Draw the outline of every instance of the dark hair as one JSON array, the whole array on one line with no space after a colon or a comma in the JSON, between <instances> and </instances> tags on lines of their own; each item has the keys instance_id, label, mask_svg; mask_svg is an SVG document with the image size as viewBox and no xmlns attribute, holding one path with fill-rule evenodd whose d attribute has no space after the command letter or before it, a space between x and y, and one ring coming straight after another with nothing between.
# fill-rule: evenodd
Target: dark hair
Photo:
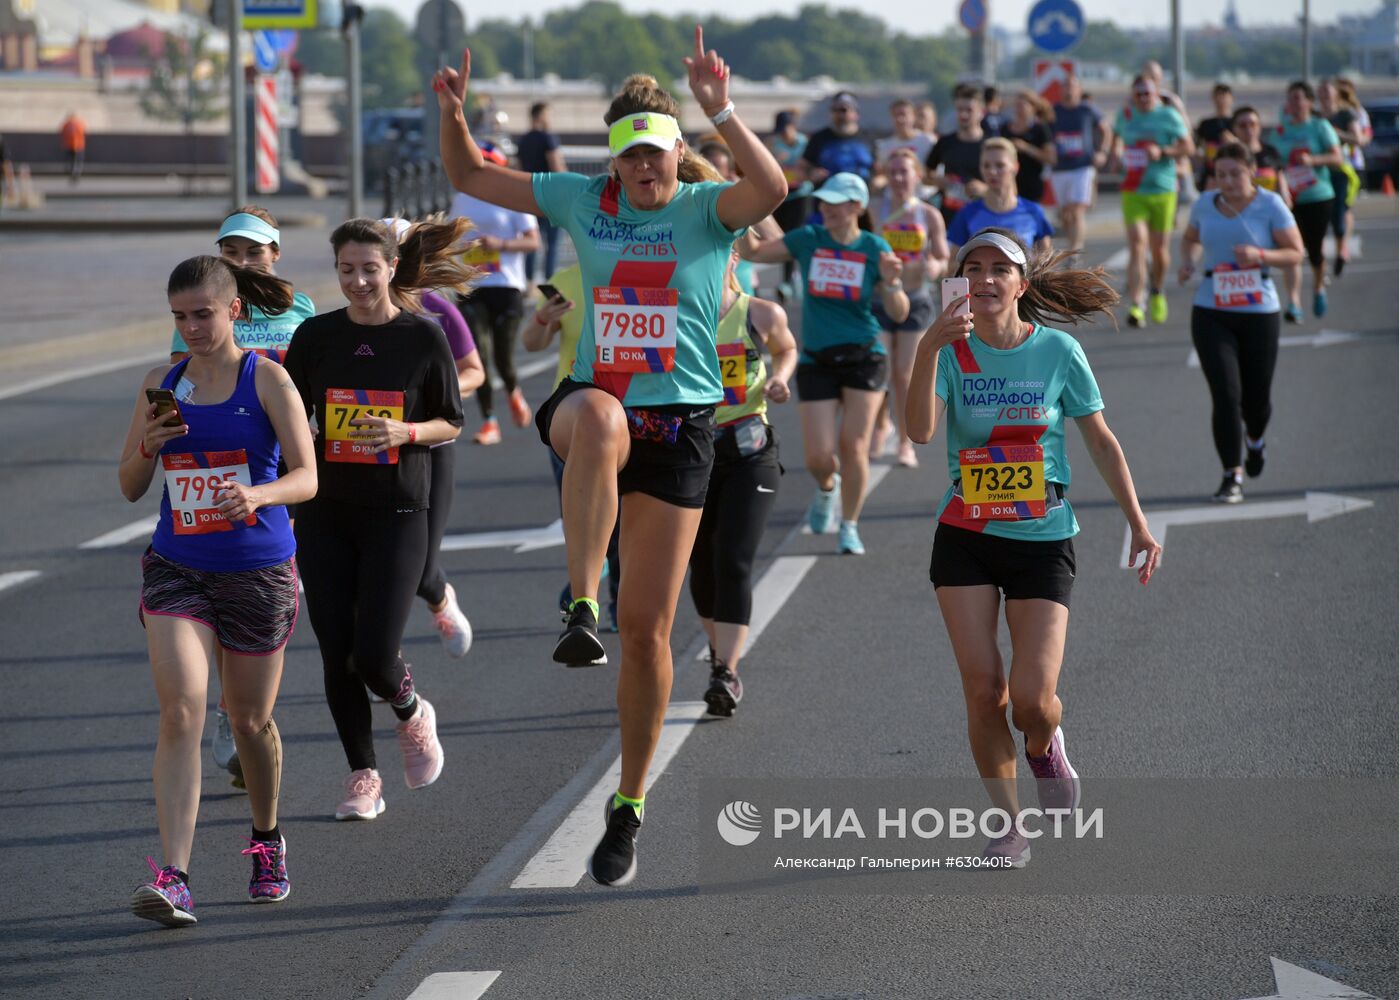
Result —
<instances>
[{"instance_id":1,"label":"dark hair","mask_svg":"<svg viewBox=\"0 0 1399 1000\"><path fill-rule=\"evenodd\" d=\"M680 118L680 107L674 97L662 88L654 75L634 74L625 79L620 90L614 97L604 115L604 123L609 126L625 116L643 113L659 113ZM687 183L726 180L709 163L690 149L687 142L678 167L678 180Z\"/></svg>"},{"instance_id":2,"label":"dark hair","mask_svg":"<svg viewBox=\"0 0 1399 1000\"><path fill-rule=\"evenodd\" d=\"M232 301L236 296L241 302L240 316L248 317L248 306L254 306L271 316L286 312L293 304L293 287L291 283L274 275L253 269L238 267L219 257L200 255L182 261L171 273L167 283L167 297L189 290L206 288L215 296Z\"/></svg>"},{"instance_id":3,"label":"dark hair","mask_svg":"<svg viewBox=\"0 0 1399 1000\"><path fill-rule=\"evenodd\" d=\"M349 242L374 246L388 264L397 258L398 263L389 285L390 298L398 307L422 314L421 293L426 290L442 288L464 292L480 270L465 263L461 257L467 235L474 229L469 219L459 218L444 221L433 219L412 223L400 239L380 221L363 218L345 221L331 234L330 241L336 256Z\"/></svg>"},{"instance_id":4,"label":"dark hair","mask_svg":"<svg viewBox=\"0 0 1399 1000\"><path fill-rule=\"evenodd\" d=\"M988 85L983 88L982 94L984 103L989 104L998 99L1000 97L998 88L992 85Z\"/></svg>"},{"instance_id":5,"label":"dark hair","mask_svg":"<svg viewBox=\"0 0 1399 1000\"><path fill-rule=\"evenodd\" d=\"M1214 85L1212 89L1212 96L1216 96L1222 94L1228 94L1232 96L1233 92L1231 87L1226 83L1221 82Z\"/></svg>"},{"instance_id":6,"label":"dark hair","mask_svg":"<svg viewBox=\"0 0 1399 1000\"><path fill-rule=\"evenodd\" d=\"M1315 102L1316 98L1315 92L1312 86L1306 80L1295 80L1288 85L1287 92L1290 93L1295 90L1301 90L1307 98L1309 102Z\"/></svg>"},{"instance_id":7,"label":"dark hair","mask_svg":"<svg viewBox=\"0 0 1399 1000\"><path fill-rule=\"evenodd\" d=\"M1259 117L1261 122L1261 116L1255 107L1249 105L1245 105L1235 109L1230 120L1231 126L1237 122L1241 116L1248 114L1252 114Z\"/></svg>"},{"instance_id":8,"label":"dark hair","mask_svg":"<svg viewBox=\"0 0 1399 1000\"><path fill-rule=\"evenodd\" d=\"M953 89L952 96L954 101L959 100L970 99L980 101L984 104L984 98L981 89L971 84L959 84Z\"/></svg>"},{"instance_id":9,"label":"dark hair","mask_svg":"<svg viewBox=\"0 0 1399 1000\"><path fill-rule=\"evenodd\" d=\"M237 214L248 214L260 219L275 229L280 229L278 222L268 210L260 206L252 204L248 204L239 207L225 216L224 221ZM279 250L278 242L274 240L267 244L275 250Z\"/></svg>"},{"instance_id":10,"label":"dark hair","mask_svg":"<svg viewBox=\"0 0 1399 1000\"><path fill-rule=\"evenodd\" d=\"M1248 167L1252 169L1255 165L1255 158L1252 152L1243 144L1239 142L1229 142L1220 147L1215 154L1215 160L1228 159L1244 163Z\"/></svg>"},{"instance_id":11,"label":"dark hair","mask_svg":"<svg viewBox=\"0 0 1399 1000\"><path fill-rule=\"evenodd\" d=\"M1011 240L1025 252L1028 265L1022 269L1029 286L1018 302L1017 312L1021 320L1043 325L1051 321L1075 324L1099 311L1117 323L1111 309L1119 302L1119 295L1110 283L1103 267L1085 268L1070 268L1062 266L1079 252L1067 250L1032 252L1014 231L999 227L989 227L977 233L995 233ZM966 261L956 270L959 277Z\"/></svg>"},{"instance_id":12,"label":"dark hair","mask_svg":"<svg viewBox=\"0 0 1399 1000\"><path fill-rule=\"evenodd\" d=\"M535 120L545 111L549 108L548 102L540 101L532 103L529 109L529 116L531 120Z\"/></svg>"}]
</instances>

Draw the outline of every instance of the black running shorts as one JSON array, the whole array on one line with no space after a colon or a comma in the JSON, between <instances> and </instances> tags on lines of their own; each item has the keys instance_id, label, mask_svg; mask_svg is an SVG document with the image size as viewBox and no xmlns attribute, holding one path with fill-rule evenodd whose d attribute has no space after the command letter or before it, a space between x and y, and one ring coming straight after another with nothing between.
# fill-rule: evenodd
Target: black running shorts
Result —
<instances>
[{"instance_id":1,"label":"black running shorts","mask_svg":"<svg viewBox=\"0 0 1399 1000\"><path fill-rule=\"evenodd\" d=\"M1073 539L1045 541L1007 538L940 523L936 529L930 567L930 578L935 588L990 585L1002 590L1007 600L1047 599L1069 607L1076 566Z\"/></svg>"},{"instance_id":2,"label":"black running shorts","mask_svg":"<svg viewBox=\"0 0 1399 1000\"><path fill-rule=\"evenodd\" d=\"M888 356L882 352L866 352L849 361L836 363L804 360L797 365L796 376L797 394L800 402L809 402L840 399L844 388L882 393L888 386Z\"/></svg>"},{"instance_id":3,"label":"black running shorts","mask_svg":"<svg viewBox=\"0 0 1399 1000\"><path fill-rule=\"evenodd\" d=\"M703 509L714 458L713 425L714 407L683 405L625 408L631 433L631 450L627 463L618 475L619 495L638 491L675 506L694 509ZM552 449L550 427L557 405L573 392L596 387L566 378L537 410L536 425L543 443Z\"/></svg>"},{"instance_id":4,"label":"black running shorts","mask_svg":"<svg viewBox=\"0 0 1399 1000\"><path fill-rule=\"evenodd\" d=\"M144 626L147 615L179 617L198 622L213 631L221 647L233 654L268 656L283 649L293 630L299 607L294 559L260 569L232 572L210 572L194 569L167 559L148 549L142 560L143 582L139 615Z\"/></svg>"}]
</instances>

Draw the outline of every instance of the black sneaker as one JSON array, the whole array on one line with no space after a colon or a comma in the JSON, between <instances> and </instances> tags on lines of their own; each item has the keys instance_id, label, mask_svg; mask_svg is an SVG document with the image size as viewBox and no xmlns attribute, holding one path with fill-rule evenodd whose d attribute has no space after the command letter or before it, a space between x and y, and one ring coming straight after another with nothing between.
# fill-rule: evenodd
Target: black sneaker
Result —
<instances>
[{"instance_id":1,"label":"black sneaker","mask_svg":"<svg viewBox=\"0 0 1399 1000\"><path fill-rule=\"evenodd\" d=\"M1211 498L1212 502L1231 504L1239 503L1245 500L1241 485L1232 474L1225 474L1219 488Z\"/></svg>"},{"instance_id":2,"label":"black sneaker","mask_svg":"<svg viewBox=\"0 0 1399 1000\"><path fill-rule=\"evenodd\" d=\"M1265 462L1264 453L1264 448L1260 447L1256 449L1251 446L1246 446L1246 456L1244 466L1245 471L1248 477L1255 478L1259 476L1263 470Z\"/></svg>"},{"instance_id":3,"label":"black sneaker","mask_svg":"<svg viewBox=\"0 0 1399 1000\"><path fill-rule=\"evenodd\" d=\"M621 886L630 883L636 874L636 857L635 838L644 818L629 806L613 810L613 800L610 796L605 804L604 815L606 831L586 864L587 874L599 884L606 886Z\"/></svg>"},{"instance_id":4,"label":"black sneaker","mask_svg":"<svg viewBox=\"0 0 1399 1000\"><path fill-rule=\"evenodd\" d=\"M590 604L576 599L565 619L565 626L553 653L553 659L570 667L581 667L603 665L608 662L605 650L598 636L597 617Z\"/></svg>"},{"instance_id":5,"label":"black sneaker","mask_svg":"<svg viewBox=\"0 0 1399 1000\"><path fill-rule=\"evenodd\" d=\"M704 695L708 714L723 717L732 717L737 704L742 700L743 692L742 682L734 672L728 669L724 661L716 657L711 657L711 675L709 685Z\"/></svg>"}]
</instances>

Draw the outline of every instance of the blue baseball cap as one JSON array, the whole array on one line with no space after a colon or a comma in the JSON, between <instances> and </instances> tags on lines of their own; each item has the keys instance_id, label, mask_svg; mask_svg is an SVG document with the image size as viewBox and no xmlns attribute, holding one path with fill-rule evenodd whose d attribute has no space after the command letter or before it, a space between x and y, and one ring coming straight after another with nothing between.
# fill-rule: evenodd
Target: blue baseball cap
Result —
<instances>
[{"instance_id":1,"label":"blue baseball cap","mask_svg":"<svg viewBox=\"0 0 1399 1000\"><path fill-rule=\"evenodd\" d=\"M869 198L868 188L864 180L856 174L848 172L841 172L831 176L820 189L814 192L814 197L829 204L838 204L848 202L857 202L862 208L867 206Z\"/></svg>"},{"instance_id":2,"label":"blue baseball cap","mask_svg":"<svg viewBox=\"0 0 1399 1000\"><path fill-rule=\"evenodd\" d=\"M215 242L220 242L229 237L242 237L261 244L279 243L279 230L258 217L247 213L235 213L224 220Z\"/></svg>"}]
</instances>

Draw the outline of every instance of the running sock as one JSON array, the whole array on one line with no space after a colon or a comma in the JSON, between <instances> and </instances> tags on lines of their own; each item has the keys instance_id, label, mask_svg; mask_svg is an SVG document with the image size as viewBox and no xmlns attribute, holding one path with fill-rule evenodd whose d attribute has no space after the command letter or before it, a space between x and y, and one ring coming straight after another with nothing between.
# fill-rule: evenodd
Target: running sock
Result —
<instances>
[{"instance_id":1,"label":"running sock","mask_svg":"<svg viewBox=\"0 0 1399 1000\"><path fill-rule=\"evenodd\" d=\"M242 736L234 729L234 737L249 797L255 827L259 819L270 822L275 829L282 767L282 746L279 732L274 720L270 718L265 726L252 736Z\"/></svg>"},{"instance_id":2,"label":"running sock","mask_svg":"<svg viewBox=\"0 0 1399 1000\"><path fill-rule=\"evenodd\" d=\"M1264 439L1261 438L1256 440L1246 437L1247 448L1257 451L1264 449L1265 445Z\"/></svg>"},{"instance_id":3,"label":"running sock","mask_svg":"<svg viewBox=\"0 0 1399 1000\"><path fill-rule=\"evenodd\" d=\"M395 700L390 703L394 713L400 721L408 721L418 714L418 699L415 690L410 689L407 694L402 700Z\"/></svg>"},{"instance_id":4,"label":"running sock","mask_svg":"<svg viewBox=\"0 0 1399 1000\"><path fill-rule=\"evenodd\" d=\"M1235 470L1225 469L1225 476L1231 479L1236 483L1241 484L1242 479L1240 473Z\"/></svg>"},{"instance_id":5,"label":"running sock","mask_svg":"<svg viewBox=\"0 0 1399 1000\"><path fill-rule=\"evenodd\" d=\"M842 528L856 528L858 524L858 520L852 520L842 519L840 523Z\"/></svg>"},{"instance_id":6,"label":"running sock","mask_svg":"<svg viewBox=\"0 0 1399 1000\"><path fill-rule=\"evenodd\" d=\"M595 620L600 620L600 610L598 602L591 598L581 597L573 599L570 603L569 612L571 615L573 611L580 604L588 607L592 610Z\"/></svg>"},{"instance_id":7,"label":"running sock","mask_svg":"<svg viewBox=\"0 0 1399 1000\"><path fill-rule=\"evenodd\" d=\"M631 807L638 818L643 815L645 796L635 799L624 796L619 791L614 794L613 803L613 810L618 809L625 805Z\"/></svg>"},{"instance_id":8,"label":"running sock","mask_svg":"<svg viewBox=\"0 0 1399 1000\"><path fill-rule=\"evenodd\" d=\"M251 832L251 839L256 841L271 842L277 842L281 840L281 835L278 823L274 824L271 830L267 831L260 831L254 826Z\"/></svg>"}]
</instances>

